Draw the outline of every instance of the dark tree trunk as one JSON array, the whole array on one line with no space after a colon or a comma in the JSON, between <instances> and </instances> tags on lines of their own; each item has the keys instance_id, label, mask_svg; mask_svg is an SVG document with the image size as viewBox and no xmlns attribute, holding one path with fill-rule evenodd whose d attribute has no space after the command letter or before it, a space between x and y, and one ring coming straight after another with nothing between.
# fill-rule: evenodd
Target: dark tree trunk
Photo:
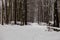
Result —
<instances>
[{"instance_id":1,"label":"dark tree trunk","mask_svg":"<svg viewBox=\"0 0 60 40\"><path fill-rule=\"evenodd\" d=\"M6 18L6 24L8 24L8 18L7 7L7 0L5 0L5 6Z\"/></svg>"},{"instance_id":2,"label":"dark tree trunk","mask_svg":"<svg viewBox=\"0 0 60 40\"><path fill-rule=\"evenodd\" d=\"M38 25L39 23L39 15L40 17L39 12L39 5L38 8Z\"/></svg>"},{"instance_id":3,"label":"dark tree trunk","mask_svg":"<svg viewBox=\"0 0 60 40\"><path fill-rule=\"evenodd\" d=\"M54 4L54 27L59 27L59 20L58 15L57 4L57 0L56 0Z\"/></svg>"},{"instance_id":4,"label":"dark tree trunk","mask_svg":"<svg viewBox=\"0 0 60 40\"><path fill-rule=\"evenodd\" d=\"M16 24L16 9L17 7L16 0L15 0L14 11L15 12L14 17L15 17L14 20L14 24Z\"/></svg>"},{"instance_id":5,"label":"dark tree trunk","mask_svg":"<svg viewBox=\"0 0 60 40\"><path fill-rule=\"evenodd\" d=\"M27 0L24 0L24 4L25 16L25 25L27 25Z\"/></svg>"},{"instance_id":6,"label":"dark tree trunk","mask_svg":"<svg viewBox=\"0 0 60 40\"><path fill-rule=\"evenodd\" d=\"M12 20L12 0L9 0L9 24Z\"/></svg>"},{"instance_id":7,"label":"dark tree trunk","mask_svg":"<svg viewBox=\"0 0 60 40\"><path fill-rule=\"evenodd\" d=\"M4 7L3 0L2 1L2 26L3 24L3 17Z\"/></svg>"}]
</instances>

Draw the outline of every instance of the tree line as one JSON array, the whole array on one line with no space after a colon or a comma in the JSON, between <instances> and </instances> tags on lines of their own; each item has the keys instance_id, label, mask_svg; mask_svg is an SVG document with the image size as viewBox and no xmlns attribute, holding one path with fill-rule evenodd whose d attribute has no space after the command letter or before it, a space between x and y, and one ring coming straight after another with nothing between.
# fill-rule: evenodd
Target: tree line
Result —
<instances>
[{"instance_id":1,"label":"tree line","mask_svg":"<svg viewBox=\"0 0 60 40\"><path fill-rule=\"evenodd\" d=\"M5 21L6 24L8 24L12 21L14 21L14 24L17 24L17 21L21 21L23 25L24 24L27 25L27 0L4 0L6 1L1 0L2 2L2 14L1 12L2 16L1 14L2 20L1 18L2 22L2 26L3 25ZM4 7L4 5L5 5L5 6ZM12 19L12 17L13 17L13 18Z\"/></svg>"},{"instance_id":2,"label":"tree line","mask_svg":"<svg viewBox=\"0 0 60 40\"><path fill-rule=\"evenodd\" d=\"M14 24L17 24L17 21L20 21L21 22L21 25L27 25L28 23L27 22L29 21L27 19L28 19L28 10L27 9L28 8L27 5L28 5L28 2L27 2L28 0L5 0L5 1L4 0L1 0L2 1L1 24L3 25L5 23L7 24L11 23L11 21L14 21ZM49 23L49 19L48 19L48 16L49 14L48 13L50 12L47 9L49 9L50 7L46 7L46 12L44 12L45 14L44 14L45 16L41 16L41 15L43 12L42 10L44 9L42 8L43 6L40 5L43 3L40 1L40 2L38 2L38 7L37 8L38 8L38 15L37 16L38 25L40 21L43 21L47 23ZM58 19L57 0L54 2L54 8L53 9L54 9L54 15L53 16L54 16L54 25L53 25L54 27L59 27L59 18ZM35 22L33 20L34 20L33 18L35 18L33 16L31 17L32 19L30 21ZM41 17L47 17L42 19ZM45 3L48 4L48 2ZM32 6L31 6L32 7ZM37 13L36 13L37 14ZM34 14L33 14L34 15ZM40 18L41 18L41 19ZM46 19L46 20L45 20Z\"/></svg>"}]
</instances>

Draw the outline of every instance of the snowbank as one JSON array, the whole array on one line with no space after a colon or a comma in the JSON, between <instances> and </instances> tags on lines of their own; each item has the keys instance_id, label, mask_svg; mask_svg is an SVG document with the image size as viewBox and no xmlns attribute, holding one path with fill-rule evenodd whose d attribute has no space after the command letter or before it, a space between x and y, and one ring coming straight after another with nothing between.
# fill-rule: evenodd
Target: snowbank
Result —
<instances>
[{"instance_id":1,"label":"snowbank","mask_svg":"<svg viewBox=\"0 0 60 40\"><path fill-rule=\"evenodd\" d=\"M60 40L60 32L49 32L44 30L48 30L47 29L46 27L48 26L41 26L36 23L32 23L31 25L26 25L22 26L16 25L2 25L4 26L0 25L0 33L1 37L0 35L0 40Z\"/></svg>"}]
</instances>

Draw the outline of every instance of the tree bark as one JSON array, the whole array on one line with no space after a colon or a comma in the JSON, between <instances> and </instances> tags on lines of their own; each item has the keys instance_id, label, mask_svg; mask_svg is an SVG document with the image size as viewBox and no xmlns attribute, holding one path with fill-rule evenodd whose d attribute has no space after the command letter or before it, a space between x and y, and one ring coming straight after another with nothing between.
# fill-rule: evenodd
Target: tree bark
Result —
<instances>
[{"instance_id":1,"label":"tree bark","mask_svg":"<svg viewBox=\"0 0 60 40\"><path fill-rule=\"evenodd\" d=\"M59 27L59 20L58 15L57 4L57 0L56 0L54 4L54 27Z\"/></svg>"},{"instance_id":2,"label":"tree bark","mask_svg":"<svg viewBox=\"0 0 60 40\"><path fill-rule=\"evenodd\" d=\"M8 19L9 21L8 17L7 8L7 0L5 0L5 6L6 18L6 24L8 24Z\"/></svg>"},{"instance_id":3,"label":"tree bark","mask_svg":"<svg viewBox=\"0 0 60 40\"><path fill-rule=\"evenodd\" d=\"M24 0L24 4L25 16L25 25L27 25L27 0Z\"/></svg>"},{"instance_id":4,"label":"tree bark","mask_svg":"<svg viewBox=\"0 0 60 40\"><path fill-rule=\"evenodd\" d=\"M2 1L2 16L1 14L2 22L2 26L3 24L3 17L4 7L3 0Z\"/></svg>"},{"instance_id":5,"label":"tree bark","mask_svg":"<svg viewBox=\"0 0 60 40\"><path fill-rule=\"evenodd\" d=\"M16 24L16 11L17 5L16 0L15 0L15 4L14 11L15 9L14 13L15 12L14 16L15 14L14 18L15 16L14 20L14 24Z\"/></svg>"}]
</instances>

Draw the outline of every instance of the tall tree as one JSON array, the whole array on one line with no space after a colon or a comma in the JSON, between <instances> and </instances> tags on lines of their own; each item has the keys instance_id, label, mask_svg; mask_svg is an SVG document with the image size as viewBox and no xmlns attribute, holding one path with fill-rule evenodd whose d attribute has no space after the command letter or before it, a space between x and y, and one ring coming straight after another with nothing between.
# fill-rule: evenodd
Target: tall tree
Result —
<instances>
[{"instance_id":1,"label":"tall tree","mask_svg":"<svg viewBox=\"0 0 60 40\"><path fill-rule=\"evenodd\" d=\"M37 14L38 18L38 25L40 21L40 11L39 13L40 9L39 11L40 7L40 5L38 1L38 16ZM41 1L40 0L40 2L41 2ZM42 10L42 9L41 8L41 10Z\"/></svg>"},{"instance_id":2,"label":"tall tree","mask_svg":"<svg viewBox=\"0 0 60 40\"><path fill-rule=\"evenodd\" d=\"M14 18L14 24L16 24L16 11L17 5L16 1L18 0L15 0L14 5L14 10L15 8L14 13L15 11Z\"/></svg>"},{"instance_id":3,"label":"tall tree","mask_svg":"<svg viewBox=\"0 0 60 40\"><path fill-rule=\"evenodd\" d=\"M39 5L38 8L38 25L39 23L39 15L40 17L39 12Z\"/></svg>"},{"instance_id":4,"label":"tall tree","mask_svg":"<svg viewBox=\"0 0 60 40\"><path fill-rule=\"evenodd\" d=\"M9 24L11 22L12 18L12 0L9 0Z\"/></svg>"},{"instance_id":5,"label":"tall tree","mask_svg":"<svg viewBox=\"0 0 60 40\"><path fill-rule=\"evenodd\" d=\"M27 0L24 0L24 4L25 16L25 25L27 25Z\"/></svg>"},{"instance_id":6,"label":"tall tree","mask_svg":"<svg viewBox=\"0 0 60 40\"><path fill-rule=\"evenodd\" d=\"M23 26L24 24L24 12L23 14L24 8L23 9L24 4L23 6L23 0L20 0L19 4L20 2L19 7L19 16L20 14L19 18L20 16L20 21Z\"/></svg>"},{"instance_id":7,"label":"tall tree","mask_svg":"<svg viewBox=\"0 0 60 40\"><path fill-rule=\"evenodd\" d=\"M2 16L1 14L2 22L2 26L3 24L3 17L4 7L3 0L2 1Z\"/></svg>"},{"instance_id":8,"label":"tall tree","mask_svg":"<svg viewBox=\"0 0 60 40\"><path fill-rule=\"evenodd\" d=\"M59 27L59 20L58 15L57 4L57 0L56 0L54 4L54 27Z\"/></svg>"},{"instance_id":9,"label":"tall tree","mask_svg":"<svg viewBox=\"0 0 60 40\"><path fill-rule=\"evenodd\" d=\"M10 19L8 19L8 15L7 6L8 6L7 3L8 5L7 0L5 0L5 6L6 18L6 24L10 23L9 22L8 20Z\"/></svg>"}]
</instances>

